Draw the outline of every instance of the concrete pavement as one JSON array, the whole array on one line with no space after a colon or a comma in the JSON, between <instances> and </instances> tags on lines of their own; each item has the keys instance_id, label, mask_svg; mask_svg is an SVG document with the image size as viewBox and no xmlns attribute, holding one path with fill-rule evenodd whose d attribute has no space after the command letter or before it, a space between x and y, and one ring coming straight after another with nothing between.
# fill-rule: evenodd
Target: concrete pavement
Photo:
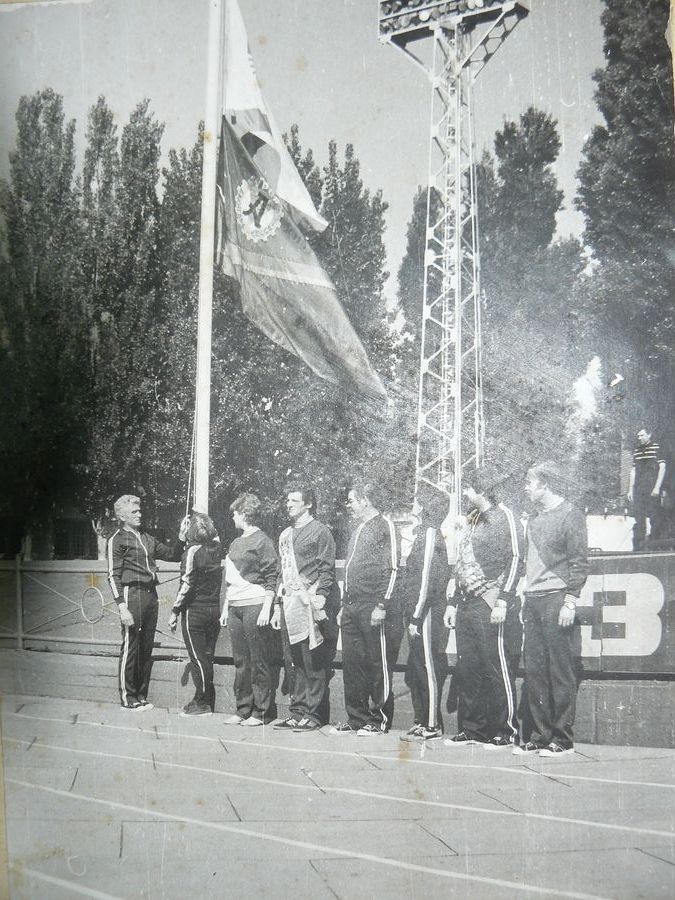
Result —
<instances>
[{"instance_id":1,"label":"concrete pavement","mask_svg":"<svg viewBox=\"0 0 675 900\"><path fill-rule=\"evenodd\" d=\"M476 747L449 748L438 741L423 747L401 743L398 732L373 738L289 733L224 725L222 714L203 719L179 718L176 707L131 714L108 702L39 697L19 692L3 696L2 735L11 897L57 900L79 896L129 898L264 898L288 896L310 900L365 898L492 898L535 897L671 898L675 893L675 751L666 749L580 745L574 757L543 759Z\"/></svg>"}]
</instances>

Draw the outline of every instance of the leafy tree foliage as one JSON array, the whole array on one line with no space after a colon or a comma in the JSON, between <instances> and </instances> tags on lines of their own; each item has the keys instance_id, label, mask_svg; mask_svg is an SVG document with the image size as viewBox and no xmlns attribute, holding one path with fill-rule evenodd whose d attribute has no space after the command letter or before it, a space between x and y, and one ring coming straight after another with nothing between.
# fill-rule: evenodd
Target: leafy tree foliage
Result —
<instances>
[{"instance_id":1,"label":"leafy tree foliage","mask_svg":"<svg viewBox=\"0 0 675 900\"><path fill-rule=\"evenodd\" d=\"M5 239L6 253L2 261L3 292L0 357L0 380L3 394L0 409L2 495L36 541L35 552L44 552L50 538L46 527L56 504L67 498L73 483L72 464L82 456L89 385L87 375L88 320L81 285L81 266L76 252L81 238L77 189L75 183L74 122L65 122L61 98L49 89L21 99L16 116L18 134L16 148L10 155L10 182L2 185L0 205L6 229Z\"/></svg>"},{"instance_id":2,"label":"leafy tree foliage","mask_svg":"<svg viewBox=\"0 0 675 900\"><path fill-rule=\"evenodd\" d=\"M592 277L586 280L586 293L598 306L605 321L611 321L616 339L616 367L626 378L626 400L621 411L625 429L632 434L645 420L674 440L672 387L675 367L673 352L675 333L675 239L673 235L673 209L675 205L675 163L673 145L673 83L671 54L664 38L668 16L668 4L662 0L606 0L603 15L605 67L595 73L597 103L604 121L595 128L587 142L579 172L578 206L585 216L585 237L596 263Z\"/></svg>"}]
</instances>

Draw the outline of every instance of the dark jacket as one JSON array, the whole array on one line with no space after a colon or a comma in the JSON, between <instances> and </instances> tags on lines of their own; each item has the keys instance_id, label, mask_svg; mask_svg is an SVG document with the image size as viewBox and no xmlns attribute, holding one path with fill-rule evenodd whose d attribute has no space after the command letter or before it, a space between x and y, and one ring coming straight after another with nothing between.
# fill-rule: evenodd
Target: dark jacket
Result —
<instances>
[{"instance_id":1,"label":"dark jacket","mask_svg":"<svg viewBox=\"0 0 675 900\"><path fill-rule=\"evenodd\" d=\"M450 573L445 542L439 530L419 524L416 530L415 540L407 560L405 579L406 617L410 624L420 625L431 607L436 605L445 606L446 590Z\"/></svg>"},{"instance_id":2,"label":"dark jacket","mask_svg":"<svg viewBox=\"0 0 675 900\"><path fill-rule=\"evenodd\" d=\"M380 514L360 524L350 537L345 566L345 591L351 600L367 599L377 603L381 602L386 606L391 598L397 575L397 554L396 533L392 522Z\"/></svg>"},{"instance_id":3,"label":"dark jacket","mask_svg":"<svg viewBox=\"0 0 675 900\"><path fill-rule=\"evenodd\" d=\"M185 607L200 606L219 607L223 572L222 567L222 547L219 541L214 540L204 544L191 544L184 552L181 562L181 584L172 610L176 613Z\"/></svg>"},{"instance_id":4,"label":"dark jacket","mask_svg":"<svg viewBox=\"0 0 675 900\"><path fill-rule=\"evenodd\" d=\"M460 551L457 568L457 586L460 592L481 595L481 585L483 592L488 582L498 582L500 587L499 598L508 599L514 596L523 570L522 529L509 508L502 503L480 512L474 508L468 516L469 531L465 538L460 540ZM462 540L469 540L479 572L470 573L469 578L465 580L462 565Z\"/></svg>"},{"instance_id":5,"label":"dark jacket","mask_svg":"<svg viewBox=\"0 0 675 900\"><path fill-rule=\"evenodd\" d=\"M136 584L145 587L153 586L157 581L157 568L155 560L179 561L183 546L182 541L172 545L162 543L149 534L121 527L111 537L108 542L108 579L114 598L118 604L124 601L124 587Z\"/></svg>"}]
</instances>

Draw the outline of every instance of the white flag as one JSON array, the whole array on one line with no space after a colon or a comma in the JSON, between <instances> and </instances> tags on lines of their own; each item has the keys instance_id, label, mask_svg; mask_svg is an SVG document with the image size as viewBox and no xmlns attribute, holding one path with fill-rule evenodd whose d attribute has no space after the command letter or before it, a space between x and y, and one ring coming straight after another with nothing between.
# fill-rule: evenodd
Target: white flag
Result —
<instances>
[{"instance_id":1,"label":"white flag","mask_svg":"<svg viewBox=\"0 0 675 900\"><path fill-rule=\"evenodd\" d=\"M296 221L317 231L323 231L328 224L318 213L286 149L281 135L270 112L266 108L255 72L243 19L237 0L226 0L225 33L225 66L223 99L224 113L239 139L274 193L286 204Z\"/></svg>"}]
</instances>

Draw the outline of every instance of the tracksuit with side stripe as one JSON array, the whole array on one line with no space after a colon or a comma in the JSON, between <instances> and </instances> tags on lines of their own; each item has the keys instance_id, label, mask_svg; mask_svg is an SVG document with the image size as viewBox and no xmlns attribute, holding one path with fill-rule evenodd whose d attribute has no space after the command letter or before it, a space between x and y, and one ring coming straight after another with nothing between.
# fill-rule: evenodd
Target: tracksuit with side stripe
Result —
<instances>
[{"instance_id":1,"label":"tracksuit with side stripe","mask_svg":"<svg viewBox=\"0 0 675 900\"><path fill-rule=\"evenodd\" d=\"M213 676L213 664L216 645L220 630L220 599L222 580L222 547L218 539L202 544L191 544L184 552L181 562L181 584L172 610L176 614L181 613L182 635L190 658L192 678L195 686L194 705L213 711L215 704L215 692Z\"/></svg>"},{"instance_id":2,"label":"tracksuit with side stripe","mask_svg":"<svg viewBox=\"0 0 675 900\"><path fill-rule=\"evenodd\" d=\"M458 603L456 623L457 656L458 730L473 739L485 742L501 737L516 744L518 733L515 675L522 645L522 628L519 617L520 605L516 590L522 570L522 532L511 510L502 503L481 512L474 510L469 514L467 527L459 542L456 576L457 589L455 599ZM491 623L492 610L497 600L506 602L506 620L500 624Z\"/></svg>"},{"instance_id":3,"label":"tracksuit with side stripe","mask_svg":"<svg viewBox=\"0 0 675 900\"><path fill-rule=\"evenodd\" d=\"M419 636L409 637L409 652L405 680L411 692L415 723L431 729L443 729L440 705L441 695L448 670L446 653L447 631L442 621L446 604L445 594L449 576L449 569L446 545L440 530L418 524L415 533L415 538L406 563L405 591L406 601L405 619L407 623L416 625L420 632Z\"/></svg>"},{"instance_id":4,"label":"tracksuit with side stripe","mask_svg":"<svg viewBox=\"0 0 675 900\"><path fill-rule=\"evenodd\" d=\"M344 693L349 725L356 731L369 723L386 733L391 726L394 702L391 686L393 668L397 659L402 637L402 614L400 606L392 597L397 574L397 548L394 524L378 513L366 522L362 522L351 536L347 552L341 625ZM377 604L383 604L387 616L381 625L371 626L371 615Z\"/></svg>"},{"instance_id":5,"label":"tracksuit with side stripe","mask_svg":"<svg viewBox=\"0 0 675 900\"><path fill-rule=\"evenodd\" d=\"M118 682L121 704L126 707L137 705L147 699L151 668L151 659L157 621L158 611L156 559L175 561L179 560L183 544L169 545L162 543L149 534L125 526L118 529L108 541L108 579L114 599L118 605L125 601L134 620L133 626L121 625L122 639L118 670Z\"/></svg>"}]
</instances>

